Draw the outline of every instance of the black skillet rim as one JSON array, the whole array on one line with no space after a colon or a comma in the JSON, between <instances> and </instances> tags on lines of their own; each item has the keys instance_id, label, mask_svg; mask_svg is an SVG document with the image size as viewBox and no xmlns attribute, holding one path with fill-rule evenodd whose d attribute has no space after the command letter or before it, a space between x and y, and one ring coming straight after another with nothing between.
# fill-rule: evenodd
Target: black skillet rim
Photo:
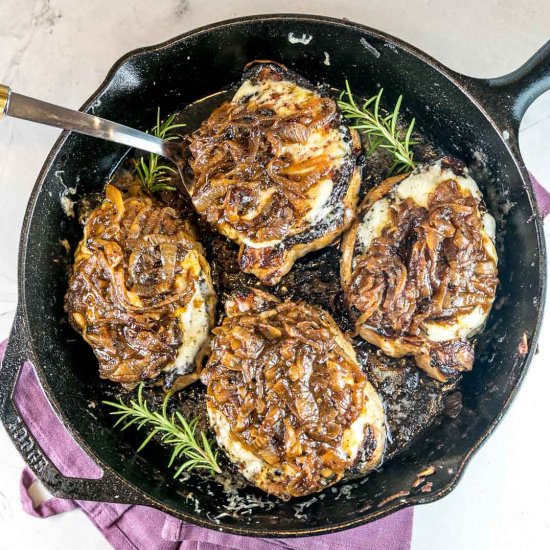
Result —
<instances>
[{"instance_id":1,"label":"black skillet rim","mask_svg":"<svg viewBox=\"0 0 550 550\"><path fill-rule=\"evenodd\" d=\"M101 96L125 62L144 53L152 53L192 36L208 32L212 29L261 20L287 20L327 23L337 26L350 27L390 43L410 53L435 69L459 89L481 112L497 133L521 176L534 217L539 257L538 273L540 282L538 296L540 307L538 311L528 352L523 359L522 366L516 383L497 416L459 463L453 476L443 488L436 492L410 496L391 503L380 509L365 513L362 517L324 527L267 533L249 526L239 527L218 525L211 521L176 510L142 492L139 488L121 476L104 463L70 423L64 413L62 405L57 401L43 378L32 340L28 339L30 357L49 402L65 427L83 450L105 471L109 471L125 486L142 497L144 505L150 505L197 525L215 530L245 536L270 537L290 537L311 536L330 533L359 526L381 518L409 506L433 502L445 496L456 487L474 454L492 433L509 408L523 380L528 367L535 353L543 316L546 285L546 250L542 221L538 213L533 189L526 169L520 156L513 151L490 114L459 80L460 75L417 48L395 37L362 24L341 19L318 15L286 13L246 16L212 23L187 32L159 44L136 49L125 54L114 63L102 83L79 110L87 112ZM24 289L24 277L28 235L38 196L48 172L70 133L65 130L56 141L41 169L29 199L21 231L18 261L18 276L19 306L23 319L24 330L27 330L27 313Z\"/></svg>"}]
</instances>

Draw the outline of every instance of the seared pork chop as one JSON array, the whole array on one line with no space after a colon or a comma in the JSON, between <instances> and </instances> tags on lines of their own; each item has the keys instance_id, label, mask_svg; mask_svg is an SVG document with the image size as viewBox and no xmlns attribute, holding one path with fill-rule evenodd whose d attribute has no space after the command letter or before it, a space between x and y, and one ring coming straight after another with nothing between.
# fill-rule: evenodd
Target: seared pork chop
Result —
<instances>
[{"instance_id":1,"label":"seared pork chop","mask_svg":"<svg viewBox=\"0 0 550 550\"><path fill-rule=\"evenodd\" d=\"M385 446L385 413L379 397L358 364L353 347L327 312L305 303L279 302L274 296L255 290L248 289L231 295L225 305L227 316L213 332L212 353L201 377L207 388L207 412L218 443L242 474L253 484L269 493L285 499L317 492L335 483L351 472L360 474L379 466Z\"/></svg>"},{"instance_id":2,"label":"seared pork chop","mask_svg":"<svg viewBox=\"0 0 550 550\"><path fill-rule=\"evenodd\" d=\"M351 314L355 320L358 334L394 358L413 354L419 367L438 380L445 381L472 368L474 356L470 338L482 328L494 301L497 284L497 255L494 244L495 220L485 209L480 189L459 161L446 158L417 169L409 175L389 178L367 196L356 220L342 241L341 280Z\"/></svg>"},{"instance_id":3,"label":"seared pork chop","mask_svg":"<svg viewBox=\"0 0 550 550\"><path fill-rule=\"evenodd\" d=\"M242 83L231 101L223 103L188 140L190 154L189 165L193 172L193 203L198 212L223 234L239 244L239 267L245 272L255 274L264 284L274 285L290 270L296 259L330 244L349 226L354 215L360 181L360 170L356 163L360 142L357 132L349 128L334 100L293 72L278 64L270 62L253 62L245 71Z\"/></svg>"}]
</instances>

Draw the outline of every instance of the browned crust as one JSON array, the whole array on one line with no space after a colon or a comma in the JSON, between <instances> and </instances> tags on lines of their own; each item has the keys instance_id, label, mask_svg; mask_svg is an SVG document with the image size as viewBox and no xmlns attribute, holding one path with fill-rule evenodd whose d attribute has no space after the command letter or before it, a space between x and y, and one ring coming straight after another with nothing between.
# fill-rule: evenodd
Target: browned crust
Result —
<instances>
[{"instance_id":1,"label":"browned crust","mask_svg":"<svg viewBox=\"0 0 550 550\"><path fill-rule=\"evenodd\" d=\"M430 358L430 347L428 343L421 345L418 343L411 343L407 342L406 338L390 338L382 336L372 329L363 324L358 330L358 334L365 340L381 349L387 355L394 358L401 358L411 354L414 358L418 367L425 371L431 377L441 382L447 382L450 378L444 374L438 369L433 367Z\"/></svg>"},{"instance_id":2,"label":"browned crust","mask_svg":"<svg viewBox=\"0 0 550 550\"><path fill-rule=\"evenodd\" d=\"M411 174L407 173L389 177L384 180L377 186L371 189L360 204L358 208L362 211L368 210L373 204L385 196L399 183Z\"/></svg>"}]
</instances>

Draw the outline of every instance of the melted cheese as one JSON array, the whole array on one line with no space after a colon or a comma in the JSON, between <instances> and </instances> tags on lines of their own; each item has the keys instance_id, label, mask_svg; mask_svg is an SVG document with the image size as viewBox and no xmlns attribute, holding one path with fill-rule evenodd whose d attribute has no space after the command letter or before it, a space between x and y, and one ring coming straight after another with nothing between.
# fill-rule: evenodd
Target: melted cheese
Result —
<instances>
[{"instance_id":1,"label":"melted cheese","mask_svg":"<svg viewBox=\"0 0 550 550\"><path fill-rule=\"evenodd\" d=\"M477 184L467 173L463 176L457 176L450 168L441 168L441 163L437 162L425 168L414 172L402 181L385 197L375 202L365 215L357 231L357 243L359 253L365 253L370 247L374 239L380 236L384 228L391 224L391 205L396 202L400 202L406 199L413 199L419 206L427 207L429 196L441 182L451 179L455 180L462 190L469 192L478 202L482 200L482 195ZM469 313L457 316L452 323L426 321L423 325L427 338L434 342L439 342L457 339L466 339L476 334L485 322L489 312L480 307L476 307ZM483 226L482 237L485 249L489 257L496 263L498 259L494 243L496 228L495 219L488 213L484 213L481 217Z\"/></svg>"},{"instance_id":2,"label":"melted cheese","mask_svg":"<svg viewBox=\"0 0 550 550\"><path fill-rule=\"evenodd\" d=\"M231 427L225 415L208 400L207 407L210 423L215 433L217 442L225 451L232 462L236 464L241 474L251 482L267 491L271 483L283 482L286 476L292 477L293 473L292 465L285 463L270 464L242 444L232 433ZM370 384L368 382L365 386L365 402L360 414L356 419L343 433L340 448L352 461L356 459L363 445L365 437L365 430L368 425L381 429L384 425L384 410L380 399Z\"/></svg>"},{"instance_id":3,"label":"melted cheese","mask_svg":"<svg viewBox=\"0 0 550 550\"><path fill-rule=\"evenodd\" d=\"M457 182L458 186L464 191L469 192L476 200L480 201L482 197L480 190L475 181L469 175L461 176L457 176L450 168L444 167L443 169L440 161L416 171L400 182L394 189L392 193L396 198L403 200L411 198L420 206L427 207L429 196L440 183L451 179Z\"/></svg>"},{"instance_id":4,"label":"melted cheese","mask_svg":"<svg viewBox=\"0 0 550 550\"><path fill-rule=\"evenodd\" d=\"M260 480L266 479L270 469L277 469L269 466L266 462L244 447L240 441L233 437L230 425L225 416L208 401L207 407L210 423L216 435L216 439L221 448L225 450L232 462L238 465L239 470L246 479L253 482Z\"/></svg>"},{"instance_id":5,"label":"melted cheese","mask_svg":"<svg viewBox=\"0 0 550 550\"><path fill-rule=\"evenodd\" d=\"M335 167L339 167L345 158L350 152L350 144L342 139L342 130L335 128L322 131L318 130L311 132L305 144L299 143L284 143L282 147L282 153L292 158L294 162L299 163L315 158L326 155L332 160Z\"/></svg>"},{"instance_id":6,"label":"melted cheese","mask_svg":"<svg viewBox=\"0 0 550 550\"><path fill-rule=\"evenodd\" d=\"M251 101L261 105L267 105L281 116L287 116L296 113L304 103L318 96L317 92L301 87L290 81L265 80L255 84L247 79L239 88L232 99L233 103L243 103ZM337 171L342 165L351 152L351 144L343 139L346 130L342 128L323 128L310 132L306 143L282 143L281 155L290 158L293 163L300 163L324 156L330 158L334 170ZM308 191L307 196L310 208L304 217L309 224L314 224L330 215L330 198L335 182L327 178L320 181ZM275 246L284 240L257 241L242 236L242 242L252 248L265 248Z\"/></svg>"},{"instance_id":7,"label":"melted cheese","mask_svg":"<svg viewBox=\"0 0 550 550\"><path fill-rule=\"evenodd\" d=\"M482 221L485 230L490 239L495 243L496 235L496 223L494 217L488 213L484 213L482 217Z\"/></svg>"},{"instance_id":8,"label":"melted cheese","mask_svg":"<svg viewBox=\"0 0 550 550\"><path fill-rule=\"evenodd\" d=\"M476 333L484 323L488 314L484 309L478 306L470 312L456 317L456 322L451 323L439 322L440 323L426 321L423 326L429 340L436 342L440 342L457 339L468 339Z\"/></svg>"},{"instance_id":9,"label":"melted cheese","mask_svg":"<svg viewBox=\"0 0 550 550\"><path fill-rule=\"evenodd\" d=\"M385 416L383 406L379 396L368 381L365 386L365 398L363 407L361 412L357 419L343 432L342 439L341 448L350 458L355 459L358 455L364 443L365 435L365 431L368 425L377 430L382 430L385 424Z\"/></svg>"},{"instance_id":10,"label":"melted cheese","mask_svg":"<svg viewBox=\"0 0 550 550\"><path fill-rule=\"evenodd\" d=\"M294 113L305 103L318 95L313 91L299 86L292 82L283 80L282 81L264 80L254 84L250 80L246 80L240 87L235 94L232 101L242 103L253 101L259 105L264 105L268 104L275 110L277 114L284 116Z\"/></svg>"},{"instance_id":11,"label":"melted cheese","mask_svg":"<svg viewBox=\"0 0 550 550\"><path fill-rule=\"evenodd\" d=\"M323 179L314 188L309 190L307 195L310 200L311 210L306 215L306 219L311 222L315 222L327 216L326 207L333 189L333 182L329 179Z\"/></svg>"},{"instance_id":12,"label":"melted cheese","mask_svg":"<svg viewBox=\"0 0 550 550\"><path fill-rule=\"evenodd\" d=\"M488 213L484 213L482 217L482 221L485 231L485 232L482 236L484 243L485 248L487 253L496 264L498 263L498 259L496 250L495 246L496 232L496 223L494 217Z\"/></svg>"},{"instance_id":13,"label":"melted cheese","mask_svg":"<svg viewBox=\"0 0 550 550\"><path fill-rule=\"evenodd\" d=\"M358 244L361 252L368 250L373 240L381 235L384 228L391 224L390 200L383 198L375 203L367 212L362 223L359 225L357 234Z\"/></svg>"},{"instance_id":14,"label":"melted cheese","mask_svg":"<svg viewBox=\"0 0 550 550\"><path fill-rule=\"evenodd\" d=\"M196 250L191 250L180 264L184 271L176 280L176 285L185 285L188 277L194 279L194 293L186 306L178 309L175 313L178 319L183 338L174 361L162 370L166 371L174 370L179 374L186 374L193 370L195 358L202 348L208 342L210 334L210 318L208 308L209 295L210 291L205 281L205 276L201 269Z\"/></svg>"},{"instance_id":15,"label":"melted cheese","mask_svg":"<svg viewBox=\"0 0 550 550\"><path fill-rule=\"evenodd\" d=\"M282 239L277 239L266 241L255 241L245 236L241 236L241 240L247 247L259 249L264 248L269 248L273 247L282 242Z\"/></svg>"}]
</instances>

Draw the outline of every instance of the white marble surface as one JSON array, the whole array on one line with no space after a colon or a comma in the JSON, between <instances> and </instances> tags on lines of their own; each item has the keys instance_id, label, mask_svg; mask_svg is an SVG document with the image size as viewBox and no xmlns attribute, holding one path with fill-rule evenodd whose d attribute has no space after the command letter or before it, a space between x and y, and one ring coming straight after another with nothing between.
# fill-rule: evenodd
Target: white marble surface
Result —
<instances>
[{"instance_id":1,"label":"white marble surface","mask_svg":"<svg viewBox=\"0 0 550 550\"><path fill-rule=\"evenodd\" d=\"M550 2L546 0L462 0L394 0L388 3L377 0L281 0L277 1L181 0L148 1L144 0L0 0L0 80L19 92L78 108L102 80L111 65L120 55L133 48L156 43L193 28L218 20L254 13L283 12L314 13L346 17L396 35L420 47L454 69L479 77L497 76L517 67L550 37ZM445 550L528 548L532 550L550 548L550 477L546 431L548 422L547 390L550 385L550 323L545 324L540 343L540 352L534 360L520 394L494 435L476 456L457 489L443 501L416 508L412 550L447 548ZM0 129L0 338L8 334L16 301L16 262L19 230L28 197L42 163L59 132L20 121L3 120ZM21 511L17 482L23 463L0 427L0 550L79 548L83 550L110 548L82 514L74 512L46 520L33 519ZM521 148L528 167L550 188L550 94L546 94L529 110L522 125Z\"/></svg>"}]
</instances>

